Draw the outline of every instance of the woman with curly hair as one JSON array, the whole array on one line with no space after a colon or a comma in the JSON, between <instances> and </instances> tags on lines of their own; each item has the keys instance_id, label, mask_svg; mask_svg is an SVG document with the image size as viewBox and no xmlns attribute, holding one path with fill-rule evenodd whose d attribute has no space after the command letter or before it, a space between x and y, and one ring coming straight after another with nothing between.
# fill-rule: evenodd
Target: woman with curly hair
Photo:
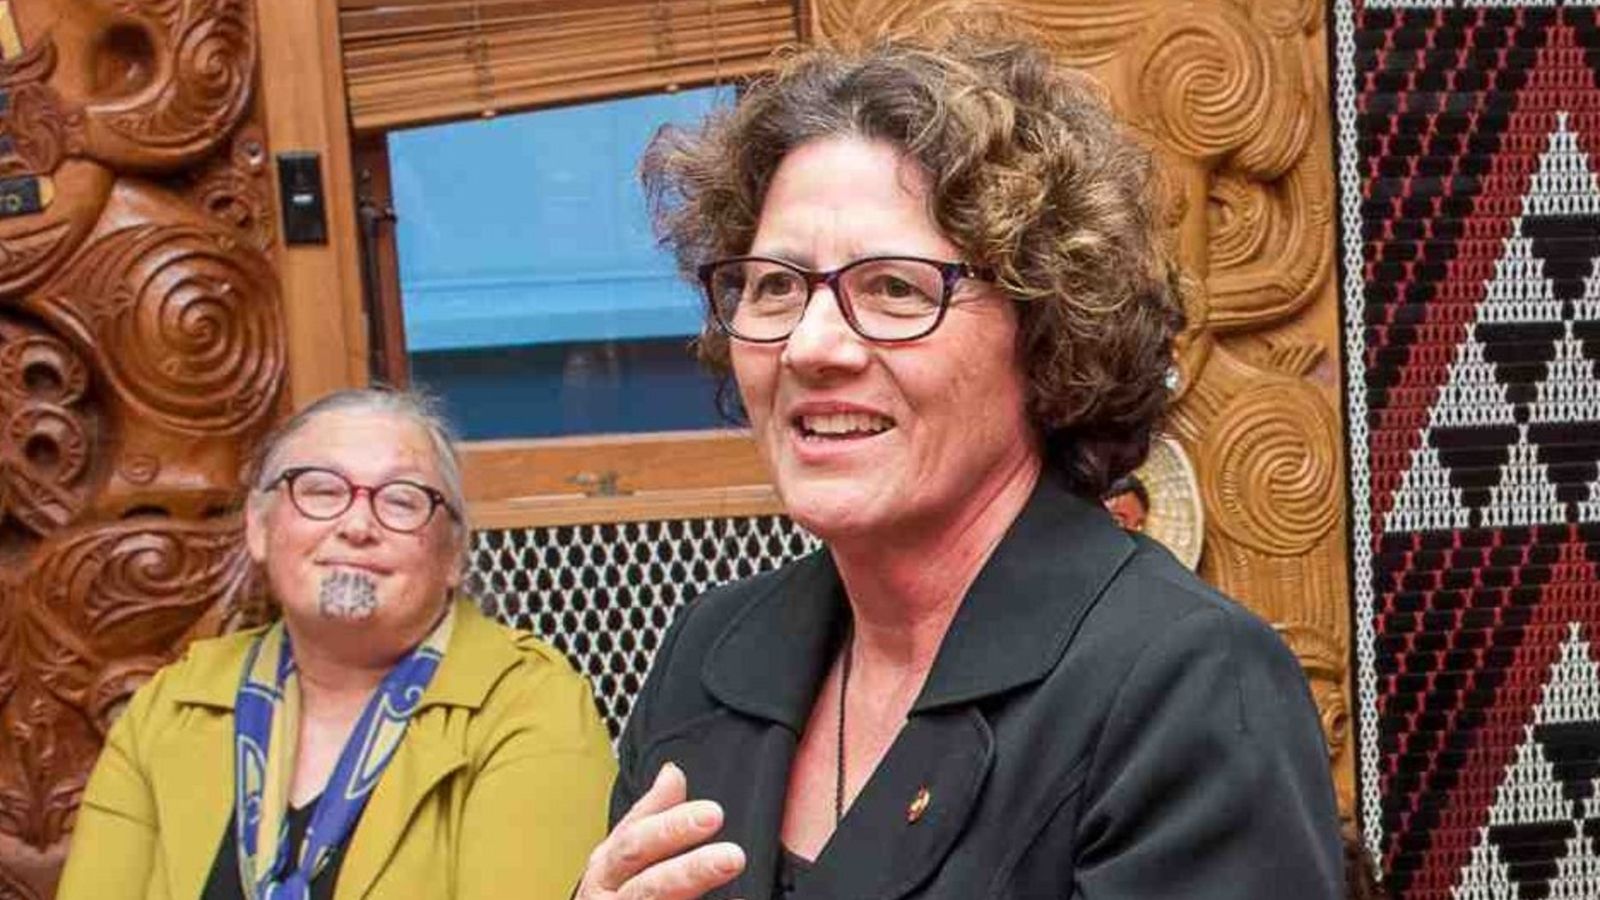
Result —
<instances>
[{"instance_id":1,"label":"woman with curly hair","mask_svg":"<svg viewBox=\"0 0 1600 900\"><path fill-rule=\"evenodd\" d=\"M1194 577L1156 543L1118 529L1097 502L1108 486L1140 463L1164 411L1180 301L1153 209L1150 158L1123 136L1097 94L1035 44L967 21L943 34L803 51L695 132L665 131L648 150L643 172L663 236L709 301L701 356L731 378L788 514L827 545L796 564L708 593L683 612L665 640L622 740L610 835L592 854L577 896L586 900L645 897L946 898L1337 898L1343 895L1337 809L1317 717L1297 661L1268 626Z\"/></svg>"}]
</instances>

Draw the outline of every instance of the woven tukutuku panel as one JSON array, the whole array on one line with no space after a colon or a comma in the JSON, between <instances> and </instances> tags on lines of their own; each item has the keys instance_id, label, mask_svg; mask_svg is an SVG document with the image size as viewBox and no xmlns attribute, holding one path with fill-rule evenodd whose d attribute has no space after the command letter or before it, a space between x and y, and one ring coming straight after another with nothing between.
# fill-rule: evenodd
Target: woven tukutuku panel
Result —
<instances>
[{"instance_id":1,"label":"woven tukutuku panel","mask_svg":"<svg viewBox=\"0 0 1600 900\"><path fill-rule=\"evenodd\" d=\"M1334 26L1352 509L1362 831L1403 900L1600 898L1600 593L1595 566L1600 560L1600 271L1600 30L1595 2L1335 1Z\"/></svg>"}]
</instances>

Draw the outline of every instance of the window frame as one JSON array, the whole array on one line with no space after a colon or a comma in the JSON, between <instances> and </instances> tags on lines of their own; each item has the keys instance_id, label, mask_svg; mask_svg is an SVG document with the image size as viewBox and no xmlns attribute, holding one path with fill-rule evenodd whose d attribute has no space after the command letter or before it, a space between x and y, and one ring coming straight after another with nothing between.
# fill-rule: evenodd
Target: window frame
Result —
<instances>
[{"instance_id":1,"label":"window frame","mask_svg":"<svg viewBox=\"0 0 1600 900\"><path fill-rule=\"evenodd\" d=\"M473 527L492 529L669 519L769 515L784 511L748 430L739 429L477 441L462 442L463 480Z\"/></svg>"},{"instance_id":2,"label":"window frame","mask_svg":"<svg viewBox=\"0 0 1600 900\"><path fill-rule=\"evenodd\" d=\"M497 529L670 519L771 515L784 511L748 429L727 428L461 441L459 446L469 518L475 528ZM397 386L410 385L409 358L404 349L404 317L392 212L387 131L353 135L357 208L379 217L362 221L362 273L367 290L365 304L371 332L387 339L373 342L371 367L375 380Z\"/></svg>"}]
</instances>

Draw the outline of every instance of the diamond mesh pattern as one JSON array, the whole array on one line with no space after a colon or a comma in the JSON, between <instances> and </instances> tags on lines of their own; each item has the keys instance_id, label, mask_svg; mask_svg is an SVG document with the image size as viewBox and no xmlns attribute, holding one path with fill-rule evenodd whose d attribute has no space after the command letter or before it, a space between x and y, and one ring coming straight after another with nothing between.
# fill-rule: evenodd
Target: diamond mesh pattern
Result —
<instances>
[{"instance_id":1,"label":"diamond mesh pattern","mask_svg":"<svg viewBox=\"0 0 1600 900\"><path fill-rule=\"evenodd\" d=\"M469 586L487 614L543 638L561 650L592 683L600 709L613 738L619 735L666 629L680 605L712 587L777 567L820 547L818 540L782 516L693 519L478 531L473 542Z\"/></svg>"}]
</instances>

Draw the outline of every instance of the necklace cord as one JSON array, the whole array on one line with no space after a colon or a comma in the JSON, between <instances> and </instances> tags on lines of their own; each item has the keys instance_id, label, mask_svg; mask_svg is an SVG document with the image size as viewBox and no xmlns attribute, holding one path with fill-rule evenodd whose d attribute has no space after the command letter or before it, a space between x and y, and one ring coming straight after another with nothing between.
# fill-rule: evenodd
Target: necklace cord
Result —
<instances>
[{"instance_id":1,"label":"necklace cord","mask_svg":"<svg viewBox=\"0 0 1600 900\"><path fill-rule=\"evenodd\" d=\"M853 629L846 636L841 667L839 702L839 710L837 718L837 746L835 804L835 823L836 827L842 822L844 806L846 773L845 752L846 705L849 681L852 667Z\"/></svg>"}]
</instances>

